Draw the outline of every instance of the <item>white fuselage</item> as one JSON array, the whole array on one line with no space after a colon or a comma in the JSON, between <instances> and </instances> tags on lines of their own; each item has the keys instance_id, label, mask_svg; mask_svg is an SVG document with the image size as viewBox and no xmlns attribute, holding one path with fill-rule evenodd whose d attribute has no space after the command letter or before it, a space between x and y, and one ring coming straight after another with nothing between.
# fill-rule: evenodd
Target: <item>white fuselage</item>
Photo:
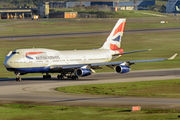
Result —
<instances>
[{"instance_id":1,"label":"white fuselage","mask_svg":"<svg viewBox=\"0 0 180 120\"><path fill-rule=\"evenodd\" d=\"M113 59L112 58L111 53L112 51L104 49L88 50L78 50L60 51L48 49L39 48L36 48L32 49L18 49L14 51L8 56L6 56L6 60L4 62L4 66L5 64L6 68L21 68L38 67L42 67L56 65L65 65L80 64L97 63L108 62Z\"/></svg>"}]
</instances>

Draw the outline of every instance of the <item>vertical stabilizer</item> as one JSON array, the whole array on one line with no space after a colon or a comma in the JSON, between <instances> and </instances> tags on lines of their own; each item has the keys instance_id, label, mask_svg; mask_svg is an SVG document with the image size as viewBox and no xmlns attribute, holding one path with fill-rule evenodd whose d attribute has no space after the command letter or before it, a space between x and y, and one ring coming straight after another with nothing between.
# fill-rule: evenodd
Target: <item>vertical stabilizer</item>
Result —
<instances>
[{"instance_id":1,"label":"vertical stabilizer","mask_svg":"<svg viewBox=\"0 0 180 120\"><path fill-rule=\"evenodd\" d=\"M123 34L125 26L126 19L119 19L113 29L108 37L101 48L102 49L109 49L114 51L119 49L121 45L121 41Z\"/></svg>"}]
</instances>

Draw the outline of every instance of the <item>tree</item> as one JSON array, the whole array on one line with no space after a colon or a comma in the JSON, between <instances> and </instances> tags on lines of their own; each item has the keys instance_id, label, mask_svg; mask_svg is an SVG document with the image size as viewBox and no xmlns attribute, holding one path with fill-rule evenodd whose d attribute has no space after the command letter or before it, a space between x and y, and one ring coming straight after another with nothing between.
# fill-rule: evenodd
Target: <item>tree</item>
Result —
<instances>
[{"instance_id":1,"label":"tree","mask_svg":"<svg viewBox=\"0 0 180 120\"><path fill-rule=\"evenodd\" d=\"M148 6L148 9L153 11L155 8L155 6Z\"/></svg>"},{"instance_id":2,"label":"tree","mask_svg":"<svg viewBox=\"0 0 180 120\"><path fill-rule=\"evenodd\" d=\"M166 6L164 5L162 5L160 9L160 12L166 12Z\"/></svg>"}]
</instances>

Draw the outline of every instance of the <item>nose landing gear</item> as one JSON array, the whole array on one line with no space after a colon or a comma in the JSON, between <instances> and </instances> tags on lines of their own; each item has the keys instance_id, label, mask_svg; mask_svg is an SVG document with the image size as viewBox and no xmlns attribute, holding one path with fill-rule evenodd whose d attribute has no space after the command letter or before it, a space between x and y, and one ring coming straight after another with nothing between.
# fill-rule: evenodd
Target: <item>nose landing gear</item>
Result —
<instances>
[{"instance_id":1,"label":"nose landing gear","mask_svg":"<svg viewBox=\"0 0 180 120\"><path fill-rule=\"evenodd\" d=\"M16 81L21 82L22 78L21 80L21 77L16 77Z\"/></svg>"},{"instance_id":2,"label":"nose landing gear","mask_svg":"<svg viewBox=\"0 0 180 120\"><path fill-rule=\"evenodd\" d=\"M13 72L17 75L16 80L16 81L21 82L22 78L21 80L20 74L22 73L18 72Z\"/></svg>"}]
</instances>

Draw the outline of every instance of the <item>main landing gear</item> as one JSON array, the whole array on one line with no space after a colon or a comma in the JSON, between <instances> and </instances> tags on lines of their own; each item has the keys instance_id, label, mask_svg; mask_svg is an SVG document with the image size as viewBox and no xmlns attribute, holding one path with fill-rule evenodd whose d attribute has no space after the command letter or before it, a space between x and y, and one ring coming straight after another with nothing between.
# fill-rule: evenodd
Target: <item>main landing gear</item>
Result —
<instances>
[{"instance_id":1,"label":"main landing gear","mask_svg":"<svg viewBox=\"0 0 180 120\"><path fill-rule=\"evenodd\" d=\"M71 75L62 74L61 75L57 75L57 78L60 79L64 79L64 77L68 77L66 78L74 80L78 79L78 76L70 74Z\"/></svg>"},{"instance_id":2,"label":"main landing gear","mask_svg":"<svg viewBox=\"0 0 180 120\"><path fill-rule=\"evenodd\" d=\"M70 76L69 75L69 79L75 80L78 79L78 76L74 75Z\"/></svg>"},{"instance_id":3,"label":"main landing gear","mask_svg":"<svg viewBox=\"0 0 180 120\"><path fill-rule=\"evenodd\" d=\"M78 76L77 76L73 74L60 74L62 75L57 75L57 79L63 80L62 79L66 78L74 80L78 79ZM51 79L51 74L50 76L47 72L46 75L43 75L43 79Z\"/></svg>"},{"instance_id":4,"label":"main landing gear","mask_svg":"<svg viewBox=\"0 0 180 120\"><path fill-rule=\"evenodd\" d=\"M43 75L43 79L51 79L51 75L47 74L45 75Z\"/></svg>"},{"instance_id":5,"label":"main landing gear","mask_svg":"<svg viewBox=\"0 0 180 120\"><path fill-rule=\"evenodd\" d=\"M62 75L57 75L57 79L64 79L64 76Z\"/></svg>"}]
</instances>

